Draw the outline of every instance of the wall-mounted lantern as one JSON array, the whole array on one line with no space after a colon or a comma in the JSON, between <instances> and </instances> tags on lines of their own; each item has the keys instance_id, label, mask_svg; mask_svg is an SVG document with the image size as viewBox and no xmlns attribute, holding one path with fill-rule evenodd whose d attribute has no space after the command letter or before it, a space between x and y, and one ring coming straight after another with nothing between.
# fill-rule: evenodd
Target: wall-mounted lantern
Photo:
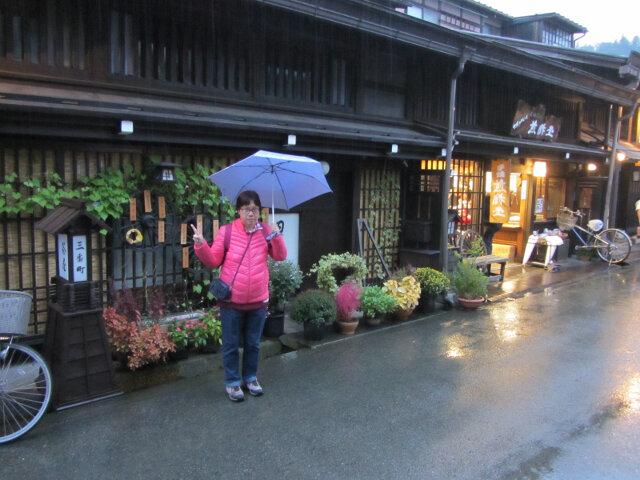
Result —
<instances>
[{"instance_id":1,"label":"wall-mounted lantern","mask_svg":"<svg viewBox=\"0 0 640 480\"><path fill-rule=\"evenodd\" d=\"M158 162L153 164L154 170L153 177L156 183L175 182L176 178L175 173L176 168L182 168L182 165L180 164L168 162Z\"/></svg>"}]
</instances>

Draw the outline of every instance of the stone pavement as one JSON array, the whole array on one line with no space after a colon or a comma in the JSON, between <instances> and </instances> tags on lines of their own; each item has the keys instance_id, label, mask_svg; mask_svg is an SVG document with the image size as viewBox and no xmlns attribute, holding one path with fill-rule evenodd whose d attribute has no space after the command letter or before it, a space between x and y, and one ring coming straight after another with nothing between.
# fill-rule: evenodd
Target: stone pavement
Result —
<instances>
[{"instance_id":1,"label":"stone pavement","mask_svg":"<svg viewBox=\"0 0 640 480\"><path fill-rule=\"evenodd\" d=\"M509 298L515 298L531 292L538 292L548 287L571 282L600 273L607 269L624 269L626 265L640 261L640 244L633 244L630 255L625 264L608 266L597 257L589 261L580 260L575 257L553 264L551 269L529 265L525 266L513 263L507 265L504 282L492 281L489 287L488 302L496 302ZM220 354L191 355L188 359L135 372L116 372L117 381L124 393L184 378L191 378L208 373L219 372L222 368ZM335 331L332 326L327 326L325 338L320 341L308 341L303 338L301 326L286 318L285 323L285 334L278 339L263 339L261 346L261 357L265 358L305 348L316 348L337 342L347 341L355 337L370 334L381 329L395 328L399 324L385 320L378 326L373 327L360 323L354 336L345 336ZM432 314L414 313L407 322L426 321Z\"/></svg>"}]
</instances>

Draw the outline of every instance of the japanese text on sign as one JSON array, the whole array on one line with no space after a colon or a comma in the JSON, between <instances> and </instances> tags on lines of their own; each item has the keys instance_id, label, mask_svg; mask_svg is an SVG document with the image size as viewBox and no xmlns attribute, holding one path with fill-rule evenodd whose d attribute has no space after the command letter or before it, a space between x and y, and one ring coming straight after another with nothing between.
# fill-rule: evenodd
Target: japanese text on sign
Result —
<instances>
[{"instance_id":1,"label":"japanese text on sign","mask_svg":"<svg viewBox=\"0 0 640 480\"><path fill-rule=\"evenodd\" d=\"M510 134L514 136L525 138L531 138L548 141L556 141L561 127L562 119L558 117L545 115L545 106L541 104L535 107L532 107L522 100L519 100L516 113L514 117Z\"/></svg>"},{"instance_id":2,"label":"japanese text on sign","mask_svg":"<svg viewBox=\"0 0 640 480\"><path fill-rule=\"evenodd\" d=\"M508 190L509 186L510 166L509 160L492 160L492 188L490 198L490 217L489 221L493 223L507 223L509 218L509 194Z\"/></svg>"},{"instance_id":3,"label":"japanese text on sign","mask_svg":"<svg viewBox=\"0 0 640 480\"><path fill-rule=\"evenodd\" d=\"M73 282L85 281L88 279L87 262L87 239L86 235L78 235L72 237L73 253Z\"/></svg>"},{"instance_id":4,"label":"japanese text on sign","mask_svg":"<svg viewBox=\"0 0 640 480\"><path fill-rule=\"evenodd\" d=\"M68 252L69 252L68 239L67 235L63 234L59 234L57 238L58 250L58 275L65 280L69 280Z\"/></svg>"}]
</instances>

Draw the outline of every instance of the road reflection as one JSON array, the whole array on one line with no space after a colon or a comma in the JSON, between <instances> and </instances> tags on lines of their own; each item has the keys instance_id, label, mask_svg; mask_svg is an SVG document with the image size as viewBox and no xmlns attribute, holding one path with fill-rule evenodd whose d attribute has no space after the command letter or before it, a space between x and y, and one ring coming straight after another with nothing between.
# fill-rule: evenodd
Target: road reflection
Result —
<instances>
[{"instance_id":1,"label":"road reflection","mask_svg":"<svg viewBox=\"0 0 640 480\"><path fill-rule=\"evenodd\" d=\"M633 375L623 389L623 402L627 411L637 412L640 411L640 373L635 373L637 374Z\"/></svg>"},{"instance_id":2,"label":"road reflection","mask_svg":"<svg viewBox=\"0 0 640 480\"><path fill-rule=\"evenodd\" d=\"M446 349L445 352L446 357L451 358L460 358L465 356L468 348L469 339L461 334L455 334L448 337L444 340Z\"/></svg>"},{"instance_id":3,"label":"road reflection","mask_svg":"<svg viewBox=\"0 0 640 480\"><path fill-rule=\"evenodd\" d=\"M516 302L508 302L502 304L499 308L491 311L491 318L498 336L503 342L510 342L516 339L520 333L521 326L520 323L520 316Z\"/></svg>"}]
</instances>

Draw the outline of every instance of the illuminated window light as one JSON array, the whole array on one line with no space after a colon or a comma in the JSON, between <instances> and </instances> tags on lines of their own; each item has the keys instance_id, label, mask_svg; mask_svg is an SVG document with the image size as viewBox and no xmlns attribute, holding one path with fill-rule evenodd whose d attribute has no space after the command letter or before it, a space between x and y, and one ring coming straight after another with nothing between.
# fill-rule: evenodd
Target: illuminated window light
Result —
<instances>
[{"instance_id":1,"label":"illuminated window light","mask_svg":"<svg viewBox=\"0 0 640 480\"><path fill-rule=\"evenodd\" d=\"M421 170L444 170L446 166L446 162L443 160L421 160L421 162L420 166Z\"/></svg>"},{"instance_id":2,"label":"illuminated window light","mask_svg":"<svg viewBox=\"0 0 640 480\"><path fill-rule=\"evenodd\" d=\"M486 194L490 194L492 190L492 171L486 171L485 176L485 192Z\"/></svg>"},{"instance_id":3,"label":"illuminated window light","mask_svg":"<svg viewBox=\"0 0 640 480\"><path fill-rule=\"evenodd\" d=\"M535 177L542 178L546 177L547 170L547 166L546 162L540 161L536 161L535 163L534 161L533 172L533 176Z\"/></svg>"}]
</instances>

